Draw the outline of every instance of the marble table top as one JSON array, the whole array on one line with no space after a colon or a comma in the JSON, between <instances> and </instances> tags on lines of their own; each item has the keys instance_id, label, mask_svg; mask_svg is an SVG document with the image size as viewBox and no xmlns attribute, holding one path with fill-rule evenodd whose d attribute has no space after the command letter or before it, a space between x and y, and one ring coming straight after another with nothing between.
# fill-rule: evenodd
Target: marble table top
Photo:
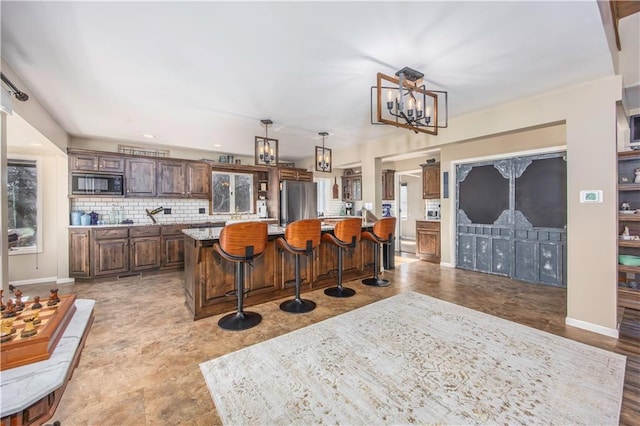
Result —
<instances>
[{"instance_id":1,"label":"marble table top","mask_svg":"<svg viewBox=\"0 0 640 426\"><path fill-rule=\"evenodd\" d=\"M0 372L0 417L5 417L23 410L63 385L69 369L74 367L71 364L92 313L96 301L85 299L77 299L75 303L76 311L49 359L14 368Z\"/></svg>"}]
</instances>

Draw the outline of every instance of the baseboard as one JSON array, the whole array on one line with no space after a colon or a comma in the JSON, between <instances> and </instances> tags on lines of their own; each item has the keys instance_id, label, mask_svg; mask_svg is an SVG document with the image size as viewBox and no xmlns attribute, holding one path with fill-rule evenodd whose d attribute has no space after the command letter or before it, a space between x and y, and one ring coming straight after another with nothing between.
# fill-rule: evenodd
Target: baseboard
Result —
<instances>
[{"instance_id":1,"label":"baseboard","mask_svg":"<svg viewBox=\"0 0 640 426\"><path fill-rule=\"evenodd\" d=\"M75 279L73 278L60 278L56 280L56 284L62 284L75 283Z\"/></svg>"},{"instance_id":2,"label":"baseboard","mask_svg":"<svg viewBox=\"0 0 640 426\"><path fill-rule=\"evenodd\" d=\"M452 267L456 267L452 264L447 262L440 262L440 266L449 267L454 268Z\"/></svg>"},{"instance_id":3,"label":"baseboard","mask_svg":"<svg viewBox=\"0 0 640 426\"><path fill-rule=\"evenodd\" d=\"M31 279L25 280L9 281L9 284L16 286L29 285L36 284L49 283L47 282L53 283L57 282L57 277L44 277L42 278Z\"/></svg>"},{"instance_id":4,"label":"baseboard","mask_svg":"<svg viewBox=\"0 0 640 426\"><path fill-rule=\"evenodd\" d=\"M565 324L571 326L604 335L609 337L618 338L619 334L617 329L613 329L584 321L566 317L565 320Z\"/></svg>"}]
</instances>

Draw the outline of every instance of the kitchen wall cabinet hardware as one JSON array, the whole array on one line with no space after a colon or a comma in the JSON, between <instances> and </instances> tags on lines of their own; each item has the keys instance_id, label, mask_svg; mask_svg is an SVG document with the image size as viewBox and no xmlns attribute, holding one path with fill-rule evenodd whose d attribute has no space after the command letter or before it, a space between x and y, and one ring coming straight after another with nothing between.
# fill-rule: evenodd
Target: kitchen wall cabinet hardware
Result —
<instances>
[{"instance_id":1,"label":"kitchen wall cabinet hardware","mask_svg":"<svg viewBox=\"0 0 640 426\"><path fill-rule=\"evenodd\" d=\"M430 221L426 221L416 220L416 254L420 259L436 263L440 262L441 253L440 246L440 222Z\"/></svg>"},{"instance_id":2,"label":"kitchen wall cabinet hardware","mask_svg":"<svg viewBox=\"0 0 640 426\"><path fill-rule=\"evenodd\" d=\"M423 194L423 199L440 199L440 163L431 163L429 164L421 164L422 170Z\"/></svg>"},{"instance_id":3,"label":"kitchen wall cabinet hardware","mask_svg":"<svg viewBox=\"0 0 640 426\"><path fill-rule=\"evenodd\" d=\"M382 170L382 200L395 200L395 195L394 186L395 170Z\"/></svg>"},{"instance_id":4,"label":"kitchen wall cabinet hardware","mask_svg":"<svg viewBox=\"0 0 640 426\"><path fill-rule=\"evenodd\" d=\"M640 183L635 183L635 170L640 168L640 152L636 151L618 152L618 200L620 204L618 218L618 255L625 255L640 256L640 241L634 238L640 235L640 214L638 210L640 206ZM634 309L640 309L640 266L624 265L619 263L617 267L618 271L618 306Z\"/></svg>"}]
</instances>

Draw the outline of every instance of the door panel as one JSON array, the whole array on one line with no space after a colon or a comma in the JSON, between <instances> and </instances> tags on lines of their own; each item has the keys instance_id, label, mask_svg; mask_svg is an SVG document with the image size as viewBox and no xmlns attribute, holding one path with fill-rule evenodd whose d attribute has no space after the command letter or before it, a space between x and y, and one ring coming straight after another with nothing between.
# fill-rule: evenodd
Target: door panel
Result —
<instances>
[{"instance_id":1,"label":"door panel","mask_svg":"<svg viewBox=\"0 0 640 426\"><path fill-rule=\"evenodd\" d=\"M566 262L566 161L563 152L536 156L522 157L457 166L456 178L457 182L457 267L508 276L522 280L564 287L566 280L565 266Z\"/></svg>"}]
</instances>

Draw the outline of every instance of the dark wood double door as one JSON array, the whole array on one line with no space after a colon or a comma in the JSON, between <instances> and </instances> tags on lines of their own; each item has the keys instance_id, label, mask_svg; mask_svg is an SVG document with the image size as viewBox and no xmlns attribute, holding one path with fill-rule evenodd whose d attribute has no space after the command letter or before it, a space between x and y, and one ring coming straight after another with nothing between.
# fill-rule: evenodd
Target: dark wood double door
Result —
<instances>
[{"instance_id":1,"label":"dark wood double door","mask_svg":"<svg viewBox=\"0 0 640 426\"><path fill-rule=\"evenodd\" d=\"M566 286L566 160L564 152L551 154L504 159L492 161L458 165L456 171L456 246L457 254L456 267L501 275L526 281L557 286Z\"/></svg>"}]
</instances>

